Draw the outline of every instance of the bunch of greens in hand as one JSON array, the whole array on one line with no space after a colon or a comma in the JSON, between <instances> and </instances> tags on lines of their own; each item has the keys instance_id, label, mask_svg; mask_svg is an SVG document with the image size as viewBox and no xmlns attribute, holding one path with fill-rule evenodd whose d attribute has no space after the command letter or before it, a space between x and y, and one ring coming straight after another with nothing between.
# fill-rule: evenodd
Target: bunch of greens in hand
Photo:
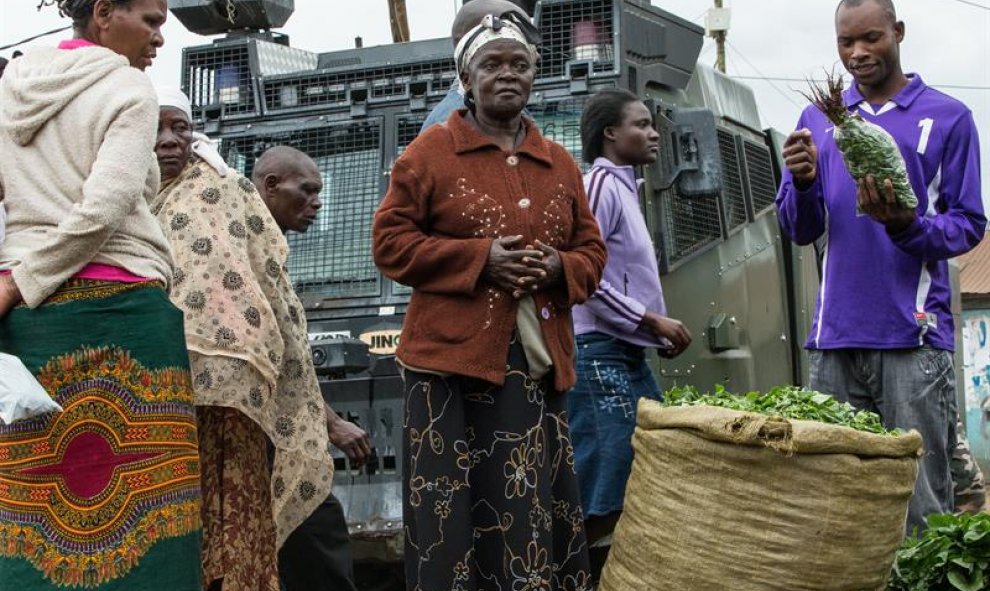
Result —
<instances>
[{"instance_id":1,"label":"bunch of greens in hand","mask_svg":"<svg viewBox=\"0 0 990 591\"><path fill-rule=\"evenodd\" d=\"M908 538L898 553L887 591L985 591L990 588L990 513L981 513L977 515L932 515L927 518L928 527L922 536Z\"/></svg>"},{"instance_id":2,"label":"bunch of greens in hand","mask_svg":"<svg viewBox=\"0 0 990 591\"><path fill-rule=\"evenodd\" d=\"M811 93L804 96L813 104L835 125L834 138L851 175L858 183L871 175L877 184L887 179L891 181L897 203L902 207L912 209L917 208L917 199L909 183L905 163L895 140L886 130L865 120L857 114L848 112L842 96L843 78L832 74L827 74L824 88L811 84Z\"/></svg>"},{"instance_id":3,"label":"bunch of greens in hand","mask_svg":"<svg viewBox=\"0 0 990 591\"><path fill-rule=\"evenodd\" d=\"M840 403L830 395L793 386L781 386L773 388L766 393L754 392L738 395L730 393L718 384L713 393L699 393L694 387L676 387L665 393L664 406L694 406L707 405L789 419L816 421L828 424L844 426L870 433L897 435L901 434L900 430L886 430L877 414L867 411L858 411L848 403Z\"/></svg>"}]
</instances>

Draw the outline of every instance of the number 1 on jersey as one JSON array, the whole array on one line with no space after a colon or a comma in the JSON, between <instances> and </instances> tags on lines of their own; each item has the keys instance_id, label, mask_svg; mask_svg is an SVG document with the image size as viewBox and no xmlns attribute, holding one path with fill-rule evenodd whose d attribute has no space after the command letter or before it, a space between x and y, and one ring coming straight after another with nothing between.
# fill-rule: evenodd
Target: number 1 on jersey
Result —
<instances>
[{"instance_id":1,"label":"number 1 on jersey","mask_svg":"<svg viewBox=\"0 0 990 591\"><path fill-rule=\"evenodd\" d=\"M923 155L926 151L934 121L930 118L926 118L919 121L918 126L922 129L917 148L917 153Z\"/></svg>"}]
</instances>

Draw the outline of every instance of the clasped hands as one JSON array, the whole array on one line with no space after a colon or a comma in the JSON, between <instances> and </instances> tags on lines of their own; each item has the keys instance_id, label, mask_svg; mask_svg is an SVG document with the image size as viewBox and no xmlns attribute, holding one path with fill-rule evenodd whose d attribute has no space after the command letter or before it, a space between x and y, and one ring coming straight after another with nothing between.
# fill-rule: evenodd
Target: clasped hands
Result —
<instances>
[{"instance_id":1,"label":"clasped hands","mask_svg":"<svg viewBox=\"0 0 990 591\"><path fill-rule=\"evenodd\" d=\"M483 277L512 295L516 300L536 292L550 287L559 282L562 276L562 265L559 253L556 249L537 240L532 244L523 244L523 237L519 235L497 238L492 243L486 265L483 271Z\"/></svg>"}]
</instances>

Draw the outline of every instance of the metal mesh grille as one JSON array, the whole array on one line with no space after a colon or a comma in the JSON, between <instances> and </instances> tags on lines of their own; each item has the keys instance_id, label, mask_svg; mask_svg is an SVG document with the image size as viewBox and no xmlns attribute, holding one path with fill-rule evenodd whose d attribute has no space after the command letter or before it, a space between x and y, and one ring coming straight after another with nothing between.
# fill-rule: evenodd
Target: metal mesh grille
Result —
<instances>
[{"instance_id":1,"label":"metal mesh grille","mask_svg":"<svg viewBox=\"0 0 990 591\"><path fill-rule=\"evenodd\" d=\"M673 190L662 191L660 198L664 216L663 238L668 256L669 263L674 263L700 250L707 245L721 239L721 226L718 207L718 195L695 198L685 198L677 196Z\"/></svg>"},{"instance_id":2,"label":"metal mesh grille","mask_svg":"<svg viewBox=\"0 0 990 591\"><path fill-rule=\"evenodd\" d=\"M182 79L183 89L190 98L195 117L201 117L205 109L220 109L225 116L256 114L256 110L248 47L247 42L237 44L221 44L205 47L187 49Z\"/></svg>"},{"instance_id":3,"label":"metal mesh grille","mask_svg":"<svg viewBox=\"0 0 990 591\"><path fill-rule=\"evenodd\" d=\"M614 70L613 21L613 0L560 0L552 2L544 1L540 14L539 27L542 34L541 62L538 78L552 78L565 76L567 62L574 60L591 60L594 64L594 72L610 72Z\"/></svg>"},{"instance_id":4,"label":"metal mesh grille","mask_svg":"<svg viewBox=\"0 0 990 591\"><path fill-rule=\"evenodd\" d=\"M734 136L730 132L720 129L717 132L722 169L722 199L727 226L730 231L746 223L747 219L746 205L742 182L739 159Z\"/></svg>"},{"instance_id":5,"label":"metal mesh grille","mask_svg":"<svg viewBox=\"0 0 990 591\"><path fill-rule=\"evenodd\" d=\"M263 88L265 107L271 111L319 106L330 107L350 105L352 95L366 100L396 99L408 96L410 85L420 84L423 88L418 94L443 95L456 77L452 58L419 63L342 71L325 71L318 73L308 73L304 76L283 76L265 80Z\"/></svg>"},{"instance_id":6,"label":"metal mesh grille","mask_svg":"<svg viewBox=\"0 0 990 591\"><path fill-rule=\"evenodd\" d=\"M419 115L403 116L397 117L396 144L396 157L402 154L407 146L417 137L425 119L426 119L426 114Z\"/></svg>"},{"instance_id":7,"label":"metal mesh grille","mask_svg":"<svg viewBox=\"0 0 990 591\"><path fill-rule=\"evenodd\" d=\"M257 58L259 76L272 76L312 70L316 69L318 64L318 55L308 51L262 40L256 40L254 45Z\"/></svg>"},{"instance_id":8,"label":"metal mesh grille","mask_svg":"<svg viewBox=\"0 0 990 591\"><path fill-rule=\"evenodd\" d=\"M396 143L397 141L396 157L402 154L407 146L416 138L422 125L426 118L426 115L415 115L411 116L397 117ZM404 295L413 293L410 287L394 282L392 292L397 295Z\"/></svg>"},{"instance_id":9,"label":"metal mesh grille","mask_svg":"<svg viewBox=\"0 0 990 591\"><path fill-rule=\"evenodd\" d=\"M773 206L775 200L777 188L774 178L770 152L765 146L744 140L744 152L750 191L754 212L759 213Z\"/></svg>"},{"instance_id":10,"label":"metal mesh grille","mask_svg":"<svg viewBox=\"0 0 990 591\"><path fill-rule=\"evenodd\" d=\"M380 199L381 159L381 122L377 119L267 135L260 134L248 139L235 138L224 142L228 162L249 175L256 159L266 148L276 145L290 145L310 155L316 163L324 183L321 195L322 207L314 224L306 234L289 234L290 255L288 265L297 292L328 297L351 297L376 296L380 294L380 280L371 255L371 227L373 215Z\"/></svg>"},{"instance_id":11,"label":"metal mesh grille","mask_svg":"<svg viewBox=\"0 0 990 591\"><path fill-rule=\"evenodd\" d=\"M528 112L538 124L544 137L560 144L568 151L585 172L589 167L581 161L582 152L580 122L584 106L589 98L588 96L577 98L570 98L527 107Z\"/></svg>"}]
</instances>

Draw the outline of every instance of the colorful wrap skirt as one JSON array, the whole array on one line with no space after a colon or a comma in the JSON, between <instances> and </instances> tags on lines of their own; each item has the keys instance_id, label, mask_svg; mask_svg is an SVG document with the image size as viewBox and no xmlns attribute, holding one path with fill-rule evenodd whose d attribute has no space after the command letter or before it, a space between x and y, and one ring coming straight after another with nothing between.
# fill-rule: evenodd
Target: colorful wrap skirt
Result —
<instances>
[{"instance_id":1,"label":"colorful wrap skirt","mask_svg":"<svg viewBox=\"0 0 990 591\"><path fill-rule=\"evenodd\" d=\"M160 283L133 284L73 279L35 310L20 305L0 320L0 351L18 356L65 411L0 426L0 579L4 590L33 591L78 588L105 591L199 591L201 587L200 470L195 413L181 313L170 303Z\"/></svg>"}]
</instances>

